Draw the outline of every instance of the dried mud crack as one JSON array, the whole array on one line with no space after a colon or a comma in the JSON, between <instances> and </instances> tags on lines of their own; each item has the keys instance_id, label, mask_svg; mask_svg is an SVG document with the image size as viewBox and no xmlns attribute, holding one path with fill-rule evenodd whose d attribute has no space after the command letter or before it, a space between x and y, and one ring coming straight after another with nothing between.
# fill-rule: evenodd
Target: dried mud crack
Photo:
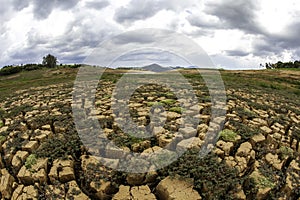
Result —
<instances>
[{"instance_id":1,"label":"dried mud crack","mask_svg":"<svg viewBox=\"0 0 300 200\"><path fill-rule=\"evenodd\" d=\"M122 75L116 70L105 74L104 79L100 81L96 92L95 101L72 99L73 86L70 80L45 86L24 88L2 98L0 102L0 182L0 193L2 199L143 199L249 199L300 199L300 126L299 95L293 90L288 90L299 83L300 77L284 83L285 89L275 89L266 85L256 71L251 74L256 76L254 81L248 73L222 72L226 88L227 101L225 125L219 133L219 138L211 153L202 158L199 157L199 150L204 144L205 137L211 120L211 101L208 90L201 77L191 70L181 72L190 81L199 102L196 107L187 99L181 102L171 90L154 83L139 87L131 96L128 102L129 113L124 116L120 113L114 113L111 98L118 79ZM92 153L102 152L106 162L110 162L113 166L119 166L127 152L146 154L157 152L164 148L183 150L188 146L188 150L183 155L166 167L142 173L132 173L120 172L105 165ZM96 118L108 141L94 139L103 137L92 125L85 133L95 136L86 141L94 146L89 148L81 140L76 129L71 107L84 110ZM154 135L150 138L140 138L124 131L118 126L118 122L128 117L140 127L148 126L147 130ZM194 117L188 121L198 120L196 126L189 124L185 126L183 104ZM151 116L154 112L166 121L161 127L153 122ZM264 76L264 80L275 81L274 77L280 75L270 72ZM244 78L249 82L240 84L236 81ZM108 142L113 142L118 148L111 149ZM188 93L183 86L180 92ZM133 162L135 158L125 157ZM87 119L83 123L90 123ZM159 158L164 161L165 157Z\"/></svg>"}]
</instances>

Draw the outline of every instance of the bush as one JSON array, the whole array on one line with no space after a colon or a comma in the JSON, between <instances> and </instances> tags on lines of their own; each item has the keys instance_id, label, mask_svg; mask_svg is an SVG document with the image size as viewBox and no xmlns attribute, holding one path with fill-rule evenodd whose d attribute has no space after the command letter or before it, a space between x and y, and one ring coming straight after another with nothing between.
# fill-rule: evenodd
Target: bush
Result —
<instances>
[{"instance_id":1,"label":"bush","mask_svg":"<svg viewBox=\"0 0 300 200\"><path fill-rule=\"evenodd\" d=\"M218 162L217 156L211 153L202 158L199 157L199 152L195 149L191 149L186 152L176 161L167 167L166 167L158 171L162 179L167 176L173 176L178 175L184 178L194 178L194 188L199 192L200 192L205 199L228 199L233 198L232 194L234 193L237 185L243 181L238 175L238 173L236 169L228 167L224 162Z\"/></svg>"},{"instance_id":2,"label":"bush","mask_svg":"<svg viewBox=\"0 0 300 200\"><path fill-rule=\"evenodd\" d=\"M285 146L281 146L279 149L279 155L281 159L284 159L288 157L293 156L294 151L289 147Z\"/></svg>"},{"instance_id":3,"label":"bush","mask_svg":"<svg viewBox=\"0 0 300 200\"><path fill-rule=\"evenodd\" d=\"M168 110L174 112L175 112L179 114L183 114L181 113L185 110L183 108L179 107L173 107Z\"/></svg>"},{"instance_id":4,"label":"bush","mask_svg":"<svg viewBox=\"0 0 300 200\"><path fill-rule=\"evenodd\" d=\"M162 100L161 103L168 105L171 105L176 103L176 100L172 99L164 99L166 100Z\"/></svg>"},{"instance_id":5,"label":"bush","mask_svg":"<svg viewBox=\"0 0 300 200\"><path fill-rule=\"evenodd\" d=\"M220 139L224 140L226 142L234 142L237 135L237 133L231 130L227 129L223 130L219 133L219 135Z\"/></svg>"},{"instance_id":6,"label":"bush","mask_svg":"<svg viewBox=\"0 0 300 200\"><path fill-rule=\"evenodd\" d=\"M17 73L23 70L22 69L20 66L6 66L1 69L0 70L0 75L9 75Z\"/></svg>"},{"instance_id":7,"label":"bush","mask_svg":"<svg viewBox=\"0 0 300 200\"><path fill-rule=\"evenodd\" d=\"M35 154L32 154L28 156L25 162L25 166L27 169L31 169L32 166L37 163L37 158Z\"/></svg>"}]
</instances>

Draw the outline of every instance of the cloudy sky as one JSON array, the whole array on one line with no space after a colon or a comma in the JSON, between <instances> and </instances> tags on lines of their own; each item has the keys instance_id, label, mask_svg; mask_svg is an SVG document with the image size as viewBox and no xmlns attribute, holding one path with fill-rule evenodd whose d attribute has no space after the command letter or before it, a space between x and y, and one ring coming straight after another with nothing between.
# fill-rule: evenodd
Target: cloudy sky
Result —
<instances>
[{"instance_id":1,"label":"cloudy sky","mask_svg":"<svg viewBox=\"0 0 300 200\"><path fill-rule=\"evenodd\" d=\"M300 59L300 1L292 0L214 0L106 0L13 0L9 1L0 0L1 5L0 10L0 57L1 55L0 66L25 63L41 63L42 57L49 53L58 57L60 63L82 63L93 51L99 44L125 32L148 28L165 29L182 34L201 46L207 53L216 66L230 69L241 68L259 68L259 63L296 60ZM149 39L138 34L125 34L127 43L135 42L136 45L154 42L153 38ZM165 52L160 55L153 53L158 60L167 58ZM135 57L137 52L133 51ZM145 54L149 56L149 51Z\"/></svg>"}]
</instances>

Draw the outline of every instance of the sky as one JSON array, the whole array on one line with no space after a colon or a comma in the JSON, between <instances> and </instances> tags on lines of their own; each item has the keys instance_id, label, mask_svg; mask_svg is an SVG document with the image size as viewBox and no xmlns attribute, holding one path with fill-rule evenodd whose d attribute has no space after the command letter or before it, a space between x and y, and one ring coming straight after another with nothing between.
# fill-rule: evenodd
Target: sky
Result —
<instances>
[{"instance_id":1,"label":"sky","mask_svg":"<svg viewBox=\"0 0 300 200\"><path fill-rule=\"evenodd\" d=\"M159 34L147 34L143 36L139 30L161 29L184 36L199 45L208 55L216 67L227 69L255 69L260 68L260 63L299 60L300 52L300 0L215 0L101 0L11 0L0 0L1 5L0 10L0 66L42 62L42 57L49 53L57 57L59 62L63 64L72 63L84 63L98 46L117 37L122 38L122 43L116 43L108 49L120 48L115 44L121 45L133 43L137 48L149 44L159 44ZM151 62L167 64L168 52L152 51L148 49L140 53L135 50L120 57L119 62L122 66L122 60L127 62L151 57ZM181 64L180 55L173 56ZM173 43L178 42L175 40L167 41ZM181 52L187 51L186 46ZM156 43L152 42L157 39Z\"/></svg>"}]
</instances>

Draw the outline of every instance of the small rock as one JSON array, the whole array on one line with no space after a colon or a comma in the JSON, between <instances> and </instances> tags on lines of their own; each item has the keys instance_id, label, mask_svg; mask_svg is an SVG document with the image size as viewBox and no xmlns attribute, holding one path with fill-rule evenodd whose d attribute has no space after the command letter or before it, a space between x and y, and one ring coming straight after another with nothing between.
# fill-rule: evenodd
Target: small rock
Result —
<instances>
[{"instance_id":1,"label":"small rock","mask_svg":"<svg viewBox=\"0 0 300 200\"><path fill-rule=\"evenodd\" d=\"M65 193L65 188L63 184L59 185L60 184L56 184L52 185L49 185L46 189L45 193L46 199L53 199L53 197L54 195L56 199L65 199L66 194Z\"/></svg>"},{"instance_id":2,"label":"small rock","mask_svg":"<svg viewBox=\"0 0 300 200\"><path fill-rule=\"evenodd\" d=\"M223 150L226 156L228 156L233 149L234 145L232 142L226 142L221 140L217 142L216 145L217 147Z\"/></svg>"},{"instance_id":3,"label":"small rock","mask_svg":"<svg viewBox=\"0 0 300 200\"><path fill-rule=\"evenodd\" d=\"M27 169L25 166L22 166L18 174L17 175L17 176L21 183L23 183L25 185L32 185L34 182L34 180L30 171L28 170Z\"/></svg>"},{"instance_id":4,"label":"small rock","mask_svg":"<svg viewBox=\"0 0 300 200\"><path fill-rule=\"evenodd\" d=\"M119 191L114 195L112 199L115 200L131 200L130 190L130 186L126 186L122 185L119 187Z\"/></svg>"},{"instance_id":5,"label":"small rock","mask_svg":"<svg viewBox=\"0 0 300 200\"><path fill-rule=\"evenodd\" d=\"M237 164L235 161L234 157L230 156L229 157L225 157L225 163L230 167L235 167Z\"/></svg>"},{"instance_id":6,"label":"small rock","mask_svg":"<svg viewBox=\"0 0 300 200\"><path fill-rule=\"evenodd\" d=\"M200 149L201 145L202 145L203 141L202 141L197 137L191 137L191 138L183 140L178 143L176 148L177 152L184 152L188 149L195 147Z\"/></svg>"},{"instance_id":7,"label":"small rock","mask_svg":"<svg viewBox=\"0 0 300 200\"><path fill-rule=\"evenodd\" d=\"M152 133L153 131L153 135L156 136L158 136L164 134L165 133L165 129L162 127L154 127Z\"/></svg>"},{"instance_id":8,"label":"small rock","mask_svg":"<svg viewBox=\"0 0 300 200\"><path fill-rule=\"evenodd\" d=\"M26 151L18 151L15 155L12 160L12 165L15 169L19 170L22 164L26 159L29 155L30 154Z\"/></svg>"},{"instance_id":9,"label":"small rock","mask_svg":"<svg viewBox=\"0 0 300 200\"><path fill-rule=\"evenodd\" d=\"M197 133L197 130L191 127L187 127L183 128L180 128L179 130L180 134L181 132L184 138L188 138L195 137Z\"/></svg>"},{"instance_id":10,"label":"small rock","mask_svg":"<svg viewBox=\"0 0 300 200\"><path fill-rule=\"evenodd\" d=\"M121 148L116 147L109 143L106 147L105 152L106 157L112 159L119 159L123 158L126 154L124 152Z\"/></svg>"},{"instance_id":11,"label":"small rock","mask_svg":"<svg viewBox=\"0 0 300 200\"><path fill-rule=\"evenodd\" d=\"M9 199L10 199L13 191L13 188L12 188L14 180L14 177L11 175L6 171L4 175L3 173L1 177L0 191L2 195L2 197Z\"/></svg>"},{"instance_id":12,"label":"small rock","mask_svg":"<svg viewBox=\"0 0 300 200\"><path fill-rule=\"evenodd\" d=\"M235 159L236 163L237 163L236 167L238 170L240 174L247 168L247 161L245 157L236 156Z\"/></svg>"},{"instance_id":13,"label":"small rock","mask_svg":"<svg viewBox=\"0 0 300 200\"><path fill-rule=\"evenodd\" d=\"M53 162L53 165L48 176L49 176L51 182L53 183L57 180L59 180L64 183L67 182L71 181L75 179L75 176L73 166L74 164L72 159L71 161L70 157L68 160L60 160L58 159Z\"/></svg>"},{"instance_id":14,"label":"small rock","mask_svg":"<svg viewBox=\"0 0 300 200\"><path fill-rule=\"evenodd\" d=\"M97 183L93 181L90 183L90 187L94 190L96 191L96 196L100 199L110 199L109 193L110 194L112 194L114 191L114 189L111 183L112 182L107 182L102 180L101 179L99 184L99 182Z\"/></svg>"},{"instance_id":15,"label":"small rock","mask_svg":"<svg viewBox=\"0 0 300 200\"><path fill-rule=\"evenodd\" d=\"M18 197L21 199L24 198L22 199L37 199L38 195L38 193L37 189L35 189L33 185L31 185L23 188L23 192L21 196L22 198Z\"/></svg>"},{"instance_id":16,"label":"small rock","mask_svg":"<svg viewBox=\"0 0 300 200\"><path fill-rule=\"evenodd\" d=\"M27 151L29 151L31 153L39 147L39 145L37 141L29 141L22 149L22 150Z\"/></svg>"},{"instance_id":17,"label":"small rock","mask_svg":"<svg viewBox=\"0 0 300 200\"><path fill-rule=\"evenodd\" d=\"M175 178L173 179L169 177L168 177L164 179L157 185L156 189L157 195L160 199L169 200L183 200L181 199L190 200L200 200L202 199L198 192L193 189L193 185L192 181L188 181L180 180Z\"/></svg>"},{"instance_id":18,"label":"small rock","mask_svg":"<svg viewBox=\"0 0 300 200\"><path fill-rule=\"evenodd\" d=\"M83 200L89 200L90 198L85 194L81 191L76 182L77 181L72 181L68 183L69 188L66 195L66 200L76 200L74 199Z\"/></svg>"},{"instance_id":19,"label":"small rock","mask_svg":"<svg viewBox=\"0 0 300 200\"><path fill-rule=\"evenodd\" d=\"M48 123L48 125L43 125L41 129L43 130L50 131L51 131L51 127Z\"/></svg>"},{"instance_id":20,"label":"small rock","mask_svg":"<svg viewBox=\"0 0 300 200\"><path fill-rule=\"evenodd\" d=\"M152 191L150 190L149 186L145 185L143 186L138 186L132 187L130 191L132 198L132 200L156 200L156 198L154 194L150 192Z\"/></svg>"},{"instance_id":21,"label":"small rock","mask_svg":"<svg viewBox=\"0 0 300 200\"><path fill-rule=\"evenodd\" d=\"M254 135L250 140L250 144L251 142L252 146L255 146L256 144L264 142L266 139L264 135L260 133L256 135Z\"/></svg>"},{"instance_id":22,"label":"small rock","mask_svg":"<svg viewBox=\"0 0 300 200\"><path fill-rule=\"evenodd\" d=\"M178 118L180 118L181 115L177 113L173 112L167 112L167 120L170 121L174 120Z\"/></svg>"},{"instance_id":23,"label":"small rock","mask_svg":"<svg viewBox=\"0 0 300 200\"><path fill-rule=\"evenodd\" d=\"M19 185L15 190L13 193L12 198L12 200L17 200L18 198L23 192L24 185Z\"/></svg>"},{"instance_id":24,"label":"small rock","mask_svg":"<svg viewBox=\"0 0 300 200\"><path fill-rule=\"evenodd\" d=\"M249 156L252 149L252 147L251 143L247 142L243 143L242 143L238 149L236 155L237 156L245 157Z\"/></svg>"},{"instance_id":25,"label":"small rock","mask_svg":"<svg viewBox=\"0 0 300 200\"><path fill-rule=\"evenodd\" d=\"M273 138L277 140L281 140L282 136L280 133L274 133L273 136Z\"/></svg>"},{"instance_id":26,"label":"small rock","mask_svg":"<svg viewBox=\"0 0 300 200\"><path fill-rule=\"evenodd\" d=\"M277 154L275 155L271 153L268 153L265 157L267 162L275 168L275 169L280 170L281 170L282 166L282 163L279 159Z\"/></svg>"},{"instance_id":27,"label":"small rock","mask_svg":"<svg viewBox=\"0 0 300 200\"><path fill-rule=\"evenodd\" d=\"M171 143L172 142L172 138L174 137L167 135L161 135L158 140L159 144L160 147L164 147Z\"/></svg>"}]
</instances>

